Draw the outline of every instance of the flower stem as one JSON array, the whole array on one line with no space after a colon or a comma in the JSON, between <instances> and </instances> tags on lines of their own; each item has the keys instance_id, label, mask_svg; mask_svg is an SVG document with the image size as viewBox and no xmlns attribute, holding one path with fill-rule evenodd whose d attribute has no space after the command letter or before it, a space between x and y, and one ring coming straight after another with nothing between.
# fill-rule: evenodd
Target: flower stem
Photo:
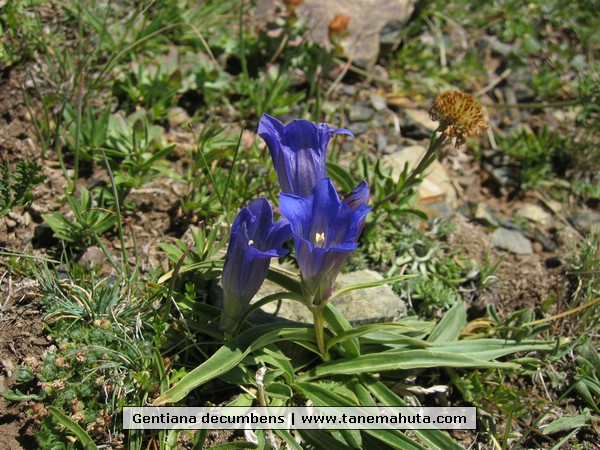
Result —
<instances>
[{"instance_id":1,"label":"flower stem","mask_svg":"<svg viewBox=\"0 0 600 450\"><path fill-rule=\"evenodd\" d=\"M437 155L438 150L442 147L447 140L447 138L443 135L436 136L435 132L431 139L428 147L425 153L420 160L418 164L409 174L404 182L403 187L410 187L415 178L423 172L431 163L431 158L435 155ZM373 206L373 210L378 209L382 204L396 200L402 191L397 191L380 200Z\"/></svg>"},{"instance_id":2,"label":"flower stem","mask_svg":"<svg viewBox=\"0 0 600 450\"><path fill-rule=\"evenodd\" d=\"M330 357L326 350L325 344L324 331L324 322L323 311L322 307L313 307L312 310L314 319L314 323L316 339L318 348L322 358L325 361L329 361Z\"/></svg>"}]
</instances>

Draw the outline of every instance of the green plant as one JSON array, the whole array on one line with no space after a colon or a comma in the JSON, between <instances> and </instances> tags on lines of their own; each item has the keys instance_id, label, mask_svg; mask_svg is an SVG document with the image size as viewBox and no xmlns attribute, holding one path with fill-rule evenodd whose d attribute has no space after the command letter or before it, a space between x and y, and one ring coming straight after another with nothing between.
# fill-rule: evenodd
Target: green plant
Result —
<instances>
[{"instance_id":1,"label":"green plant","mask_svg":"<svg viewBox=\"0 0 600 450\"><path fill-rule=\"evenodd\" d=\"M46 311L46 320L57 345L45 354L43 360L21 370L27 370L30 375L21 378L21 385L28 386L33 377L42 389L32 406L33 416L41 420L40 430L36 437L41 448L63 448L61 442L68 442L67 436L74 435L85 448L91 448L94 442L122 442L123 436L118 430L117 415L123 405L146 401L154 396L159 386L178 376L157 350L165 344L165 326L154 313L152 305L153 299L142 294L136 285L123 280L97 279L93 273L87 274L73 267L67 275L81 277L59 280L50 269L39 268L43 295L42 302ZM14 400L25 399L26 395L17 391L11 395ZM45 409L42 404L53 405Z\"/></svg>"},{"instance_id":2,"label":"green plant","mask_svg":"<svg viewBox=\"0 0 600 450\"><path fill-rule=\"evenodd\" d=\"M525 189L537 187L548 184L554 177L553 157L566 143L565 139L555 132L550 131L548 127L544 127L538 134L533 134L524 130L513 134L506 138L499 138L498 144L501 149L516 160L518 169L518 181L520 186Z\"/></svg>"},{"instance_id":3,"label":"green plant","mask_svg":"<svg viewBox=\"0 0 600 450\"><path fill-rule=\"evenodd\" d=\"M74 218L70 219L59 212L44 215L43 217L46 222L52 229L55 237L76 247L86 247L94 243L99 242L99 236L113 227L118 222L119 218L115 213L102 207L102 198L100 198L97 205L93 201L91 194L86 188L81 187L79 199L69 194L65 195Z\"/></svg>"},{"instance_id":4,"label":"green plant","mask_svg":"<svg viewBox=\"0 0 600 450\"><path fill-rule=\"evenodd\" d=\"M102 156L106 155L108 161L114 174L114 181L119 197L119 204L123 201L131 189L140 187L150 181L161 173L161 167L165 163L164 159L174 150L175 145L166 142L160 127L150 124L145 116L140 117L132 116L125 118L121 115L111 116L109 123L109 134L105 150Z\"/></svg>"},{"instance_id":5,"label":"green plant","mask_svg":"<svg viewBox=\"0 0 600 450\"><path fill-rule=\"evenodd\" d=\"M27 206L34 200L34 196L31 190L37 185L41 183L45 180L45 176L42 172L42 166L35 161L25 160L21 160L16 163L13 174L10 169L10 165L7 161L0 164L0 218L16 206Z\"/></svg>"}]
</instances>

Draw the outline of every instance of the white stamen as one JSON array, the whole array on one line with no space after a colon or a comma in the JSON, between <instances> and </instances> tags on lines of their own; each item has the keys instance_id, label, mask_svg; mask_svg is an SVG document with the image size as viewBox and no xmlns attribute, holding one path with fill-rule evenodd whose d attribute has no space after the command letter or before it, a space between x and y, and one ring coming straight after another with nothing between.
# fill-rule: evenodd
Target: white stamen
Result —
<instances>
[{"instance_id":1,"label":"white stamen","mask_svg":"<svg viewBox=\"0 0 600 450\"><path fill-rule=\"evenodd\" d=\"M252 246L254 243L254 242L251 238L248 242L248 245Z\"/></svg>"},{"instance_id":2,"label":"white stamen","mask_svg":"<svg viewBox=\"0 0 600 450\"><path fill-rule=\"evenodd\" d=\"M321 233L316 233L315 236L315 245L320 246L324 244L325 242L325 233L323 232Z\"/></svg>"}]
</instances>

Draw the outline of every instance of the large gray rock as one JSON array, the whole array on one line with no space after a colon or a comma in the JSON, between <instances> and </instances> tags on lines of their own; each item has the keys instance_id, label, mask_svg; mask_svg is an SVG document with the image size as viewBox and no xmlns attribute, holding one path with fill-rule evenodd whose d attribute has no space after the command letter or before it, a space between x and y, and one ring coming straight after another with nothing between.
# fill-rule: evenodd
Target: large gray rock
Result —
<instances>
[{"instance_id":1,"label":"large gray rock","mask_svg":"<svg viewBox=\"0 0 600 450\"><path fill-rule=\"evenodd\" d=\"M344 16L348 18L347 27L342 32L341 45L346 56L359 66L370 68L374 65L379 54L381 37L386 42L393 42L414 11L415 0L304 0L294 8L298 16L306 15L310 16L311 30L308 38L319 44L330 45L329 32L329 27L336 15L340 17ZM276 0L258 0L255 16L264 20L269 20L280 3Z\"/></svg>"},{"instance_id":2,"label":"large gray rock","mask_svg":"<svg viewBox=\"0 0 600 450\"><path fill-rule=\"evenodd\" d=\"M391 322L407 316L407 310L406 303L395 294L389 285L383 285L377 287L353 291L336 298L331 301L350 323L355 326L372 323ZM313 324L313 317L311 311L301 303L287 299L267 304L249 318L251 322L258 323L264 323L276 321L288 321ZM336 289L353 285L381 280L382 276L376 272L368 270L363 270L339 275L336 284ZM267 279L252 301L252 304L268 295L284 291L280 286Z\"/></svg>"}]
</instances>

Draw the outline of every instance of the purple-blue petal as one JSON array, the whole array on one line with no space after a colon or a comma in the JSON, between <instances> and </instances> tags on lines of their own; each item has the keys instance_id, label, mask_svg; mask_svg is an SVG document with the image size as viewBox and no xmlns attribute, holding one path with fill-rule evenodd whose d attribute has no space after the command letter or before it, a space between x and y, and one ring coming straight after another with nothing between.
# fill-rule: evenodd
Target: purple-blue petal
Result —
<instances>
[{"instance_id":1,"label":"purple-blue petal","mask_svg":"<svg viewBox=\"0 0 600 450\"><path fill-rule=\"evenodd\" d=\"M343 134L354 136L352 132L343 128L334 129L325 124L318 124L302 119L297 119L284 126L279 120L265 113L259 122L258 133L268 146L275 168L282 192L289 193L303 197L310 196L315 185L322 179L326 177L326 148L333 134Z\"/></svg>"},{"instance_id":2,"label":"purple-blue petal","mask_svg":"<svg viewBox=\"0 0 600 450\"><path fill-rule=\"evenodd\" d=\"M222 274L222 282L224 295L222 316L220 324L221 328L229 331L235 324L252 298L258 291L265 279L269 268L271 258L284 255L289 251L282 246L291 236L290 223L286 219L273 224L273 211L267 199L262 198L252 201L246 208L244 206L232 224L231 235Z\"/></svg>"},{"instance_id":3,"label":"purple-blue petal","mask_svg":"<svg viewBox=\"0 0 600 450\"><path fill-rule=\"evenodd\" d=\"M352 210L356 210L360 205L365 205L368 203L370 194L368 185L364 180L355 188L344 198L343 202L347 204Z\"/></svg>"},{"instance_id":4,"label":"purple-blue petal","mask_svg":"<svg viewBox=\"0 0 600 450\"><path fill-rule=\"evenodd\" d=\"M321 298L315 301L324 301L330 295L334 280L350 253L356 249L358 237L362 229L366 215L371 208L359 201L353 202L354 210L346 202L341 202L336 191L329 178L324 178L314 188L312 196L305 198L289 194L280 194L280 211L290 222L298 264L301 270L304 290L309 295L313 295L319 290ZM365 199L364 191L366 183L355 190L357 199Z\"/></svg>"}]
</instances>

